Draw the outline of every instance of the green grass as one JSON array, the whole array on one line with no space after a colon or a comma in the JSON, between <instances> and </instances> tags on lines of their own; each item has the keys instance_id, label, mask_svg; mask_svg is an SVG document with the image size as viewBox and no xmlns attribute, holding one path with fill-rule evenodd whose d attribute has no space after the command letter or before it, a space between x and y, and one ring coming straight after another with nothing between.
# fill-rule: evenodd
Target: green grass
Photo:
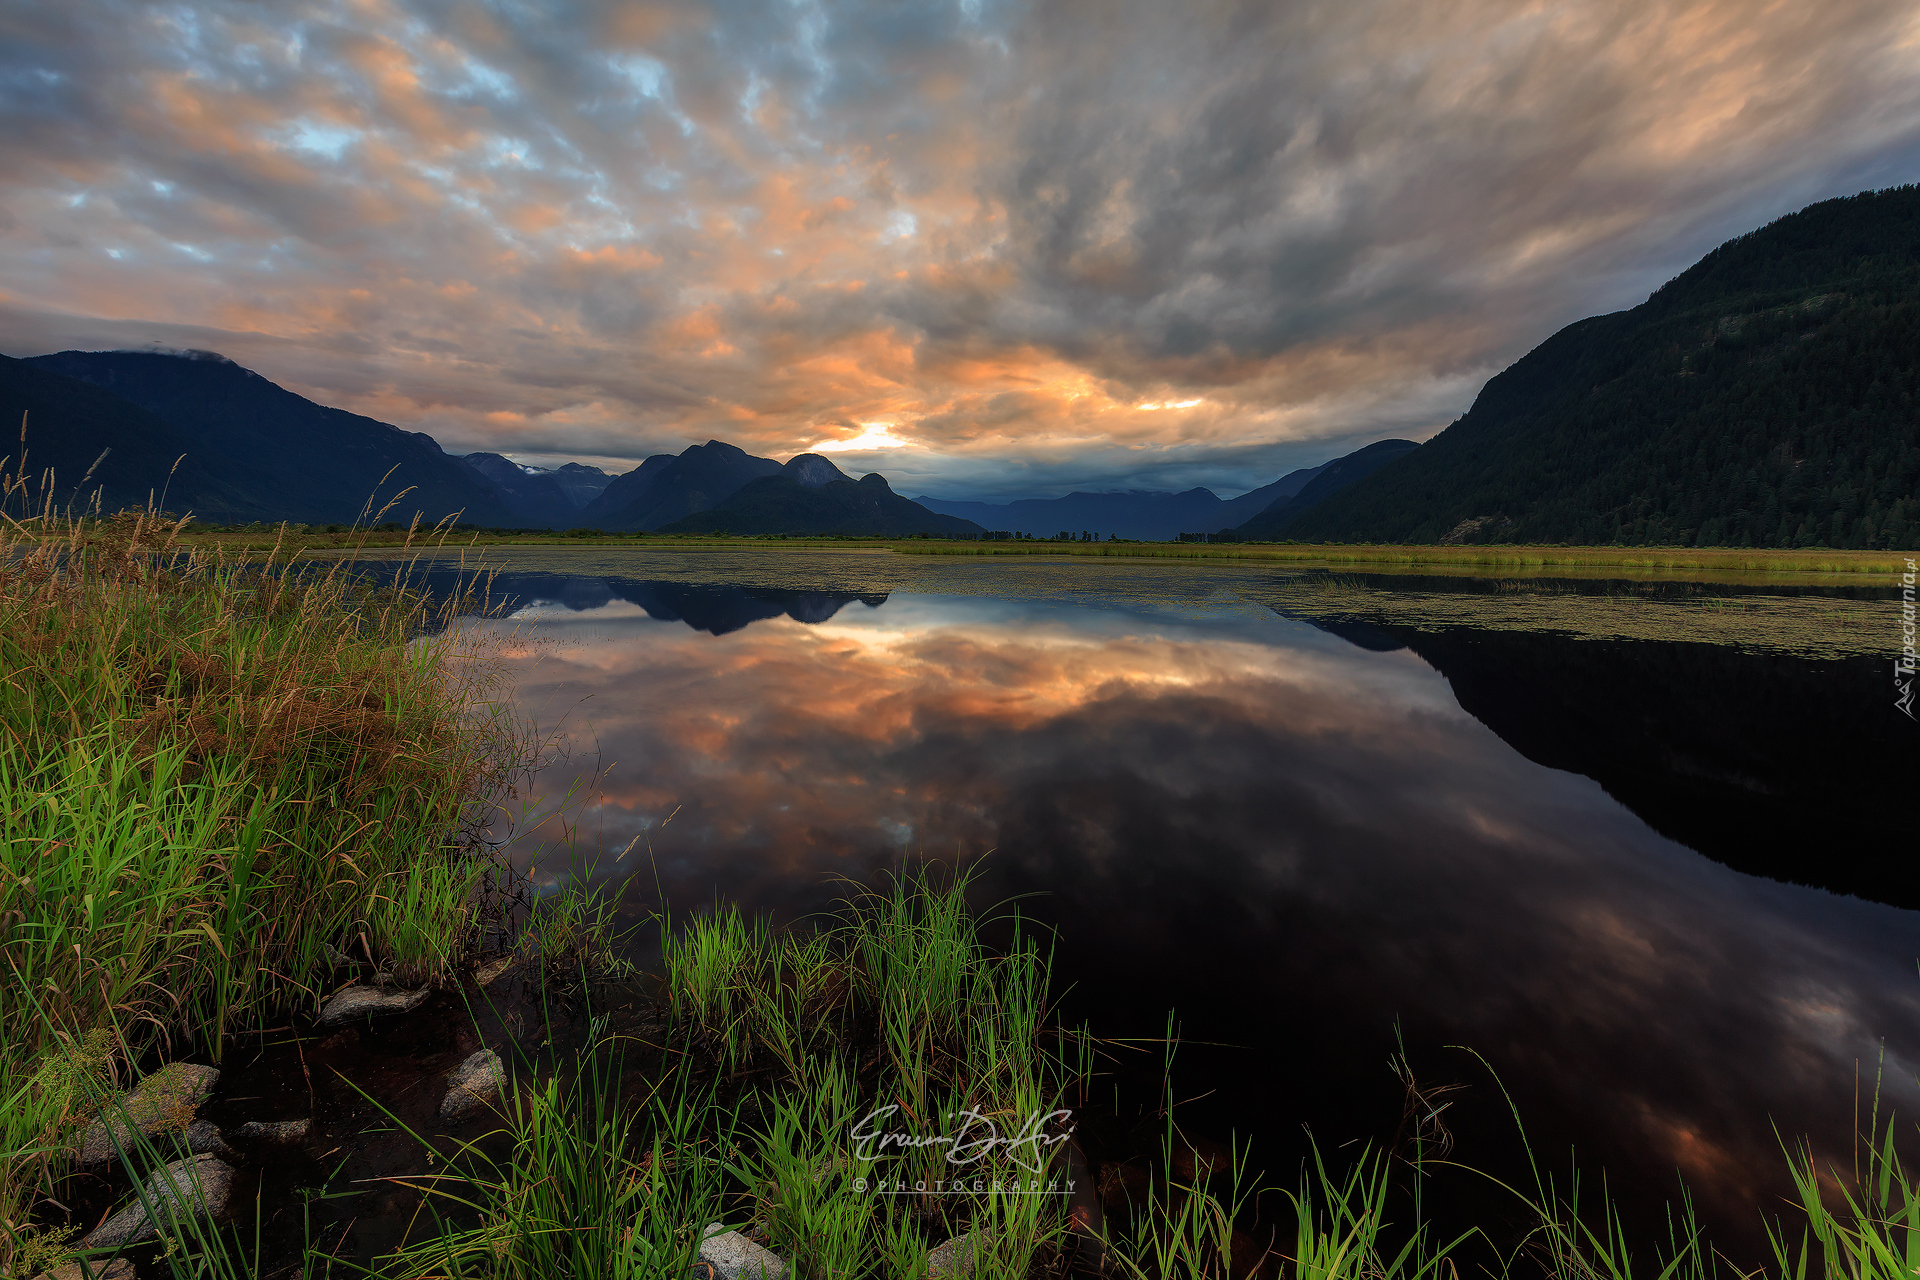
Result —
<instances>
[{"instance_id":1,"label":"green grass","mask_svg":"<svg viewBox=\"0 0 1920 1280\"><path fill-rule=\"evenodd\" d=\"M52 1193L79 1125L106 1110L138 1061L199 1049L218 1058L226 1033L292 1005L313 1008L332 984L324 945L366 950L402 982L444 982L470 942L476 866L462 837L475 805L504 783L522 741L450 634L420 638L425 605L416 595L366 589L339 569L286 575L142 517L58 526L46 515L13 523L0 552L0 1039L0 1270L17 1276L61 1261L72 1241L28 1226L33 1199ZM1004 1150L956 1170L938 1145L864 1159L849 1135L864 1120L884 1130L949 1135L963 1110L1010 1130L1084 1096L1094 1042L1053 1022L1049 954L1014 919L1005 949L987 947L962 878L921 874L854 891L833 918L782 931L728 907L667 922L657 996L666 1023L650 1048L611 1024L595 1000L639 981L606 950L612 904L567 894L540 904L522 937L552 998L549 1021L585 1026L575 1048L553 1060L518 1059L498 1132L463 1147L421 1183L432 1193L422 1235L376 1268L386 1279L680 1276L711 1220L750 1230L810 1279L917 1275L931 1246L970 1232L979 1276L1061 1276L1074 1238L1062 1196L1013 1193L1037 1175ZM1676 1229L1650 1252L1633 1252L1607 1198L1582 1200L1579 1176L1506 1188L1527 1231L1502 1253L1473 1229L1441 1241L1421 1214L1421 1185L1450 1166L1421 1150L1371 1150L1339 1168L1317 1158L1292 1181L1272 1186L1236 1152L1223 1170L1185 1149L1168 1083L1160 1157L1143 1199L1098 1242L1113 1275L1201 1280L1276 1273L1302 1280L1431 1280L1464 1272L1561 1280L1711 1280L1721 1268L1682 1204ZM1821 1167L1805 1146L1785 1152L1796 1202L1770 1222L1778 1280L1905 1280L1920 1270L1920 1191L1877 1118L1863 1171ZM164 1264L174 1277L253 1275L261 1246L239 1226L179 1222ZM1248 1252L1240 1229L1257 1209L1283 1203L1293 1228L1274 1256ZM1329 548L1194 547L1145 547L1163 553L1329 559ZM1013 554L1140 554L1139 544L1028 544ZM165 1156L165 1135L125 1153L132 1172ZM1065 1167L1057 1150L1036 1177L1053 1182ZM905 1183L907 1195L872 1195L879 1182ZM965 555L1010 544L949 544Z\"/></svg>"},{"instance_id":2,"label":"green grass","mask_svg":"<svg viewBox=\"0 0 1920 1280\"><path fill-rule=\"evenodd\" d=\"M288 572L178 545L178 528L135 513L104 521L68 521L43 508L36 518L9 518L0 537L0 1056L0 1268L23 1242L30 1199L49 1190L78 1128L148 1052L221 1054L225 1032L295 1004L313 1008L332 985L325 945L371 954L394 979L412 985L442 981L468 945L479 862L470 854L466 824L506 780L520 744L511 722L489 699L484 668L460 656L450 633L418 639L427 606L414 593L369 590L343 572Z\"/></svg>"},{"instance_id":3,"label":"green grass","mask_svg":"<svg viewBox=\"0 0 1920 1280\"><path fill-rule=\"evenodd\" d=\"M1615 568L1639 571L1687 570L1741 573L1895 574L1904 572L1908 553L1885 551L1619 547L1511 546L1106 542L981 542L897 541L888 545L898 554L925 556L1073 556L1077 557L1298 562L1401 566L1460 566L1523 571L1551 569Z\"/></svg>"},{"instance_id":4,"label":"green grass","mask_svg":"<svg viewBox=\"0 0 1920 1280\"><path fill-rule=\"evenodd\" d=\"M707 1222L747 1229L809 1277L919 1275L932 1246L974 1229L984 1276L1053 1273L1068 1231L1063 1196L1014 1191L1060 1170L1032 1173L1004 1146L957 1166L936 1145L901 1154L853 1143L856 1126L929 1134L953 1131L952 1114L970 1107L1011 1134L1021 1119L1060 1106L1086 1075L1085 1041L1048 1025L1045 956L1018 932L1004 953L986 949L965 903L966 880L917 877L854 895L832 919L780 932L726 908L685 920L667 940L660 1005L667 1026L655 1036L620 1030L591 1005L571 1012L548 1000L548 1039L569 1016L587 1028L574 1051L545 1066L521 1058L499 1130L452 1153L443 1173L418 1179L432 1209L422 1238L378 1264L386 1280L440 1276L516 1280L576 1275L631 1280L683 1274ZM543 989L613 993L612 1004L632 1001L631 976L605 950L606 910L564 897L542 903L530 927L530 953L572 937L576 974L542 968ZM927 1185L906 1194L881 1194L883 1181ZM963 1176L970 1185L951 1194L932 1187Z\"/></svg>"},{"instance_id":5,"label":"green grass","mask_svg":"<svg viewBox=\"0 0 1920 1280\"><path fill-rule=\"evenodd\" d=\"M707 1222L745 1231L791 1263L796 1280L882 1280L923 1275L930 1248L967 1232L976 1276L1026 1280L1067 1276L1074 1236L1063 1197L978 1190L883 1197L861 1191L881 1178L932 1184L956 1174L935 1146L884 1163L862 1159L849 1134L881 1103L899 1108L884 1127L938 1133L937 1118L965 1105L1002 1119L1075 1100L1091 1069L1085 1036L1064 1036L1047 1021L1046 960L1029 941L991 952L964 904L965 881L913 876L855 894L832 919L781 932L722 909L682 922L665 955L663 989L643 983L607 949L611 904L568 894L540 903L523 939L547 1002L546 1040L573 1045L553 1059L514 1058L496 1130L452 1149L415 1134L438 1157L410 1181L428 1193L413 1239L363 1273L378 1280L642 1280L687 1274ZM1107 1274L1132 1280L1458 1280L1747 1280L1907 1280L1920 1265L1920 1187L1898 1160L1892 1126L1876 1119L1863 1170L1820 1166L1804 1146L1785 1153L1798 1200L1770 1224L1776 1266L1742 1275L1712 1252L1683 1198L1665 1240L1631 1242L1606 1195L1583 1199L1580 1169L1559 1180L1536 1165L1522 1184L1494 1183L1510 1199L1495 1236L1470 1225L1443 1236L1422 1211L1426 1183L1449 1174L1485 1179L1423 1123L1396 1149L1368 1147L1338 1166L1316 1151L1289 1185L1249 1169L1242 1148L1212 1163L1189 1147L1177 1121L1170 1023L1161 1148L1144 1196L1094 1240ZM182 1218L160 1257L174 1280L249 1276L260 1271L259 1206L224 1228ZM629 1005L640 988L654 991L667 1025L640 1036L595 1005ZM996 1153L960 1172L988 1182L1033 1176ZM300 1274L343 1274L357 1269L309 1250ZM166 1156L166 1138L128 1154L131 1167L148 1168ZM809 1015L807 1030L755 1016L773 1007ZM35 1263L58 1260L60 1240L35 1240ZM589 993L577 1006L550 997L560 991ZM1275 1235L1250 1233L1255 1214Z\"/></svg>"}]
</instances>

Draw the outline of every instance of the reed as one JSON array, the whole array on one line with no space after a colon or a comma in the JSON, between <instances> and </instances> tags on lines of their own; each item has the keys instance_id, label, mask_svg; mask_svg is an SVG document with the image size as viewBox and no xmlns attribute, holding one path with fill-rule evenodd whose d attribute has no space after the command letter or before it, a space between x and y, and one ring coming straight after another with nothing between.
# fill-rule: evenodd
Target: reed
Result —
<instances>
[{"instance_id":1,"label":"reed","mask_svg":"<svg viewBox=\"0 0 1920 1280\"><path fill-rule=\"evenodd\" d=\"M25 509L23 485L6 483L0 543L0 1107L0 1269L23 1240L31 1195L50 1189L76 1130L145 1056L196 1049L218 1060L226 1030L289 1004L315 1005L329 985L328 946L370 957L389 978L414 985L442 980L470 942L478 871L472 824L510 778L524 741L491 694L488 669L462 655L450 630L427 636L428 602L404 588L373 589L343 569L297 572L272 557L252 563L179 545L185 522L138 511L100 520Z\"/></svg>"},{"instance_id":2,"label":"reed","mask_svg":"<svg viewBox=\"0 0 1920 1280\"><path fill-rule=\"evenodd\" d=\"M682 1275L708 1221L745 1225L808 1278L923 1275L930 1248L971 1230L982 1277L1054 1270L1068 1229L1062 1195L1033 1192L1034 1172L1004 1146L958 1167L936 1146L863 1158L850 1139L861 1122L931 1132L968 1109L1007 1132L1058 1105L1087 1069L1083 1038L1047 1034L1046 959L1019 935L1005 953L989 952L965 903L966 877L937 881L922 873L852 897L821 927L781 931L725 908L683 922L664 945L666 1050L652 1075L626 1070L623 1041L596 1022L576 1056L518 1084L500 1135L512 1138L510 1155L489 1159L478 1141L456 1155L451 1173L421 1181L438 1213L426 1238L379 1268L388 1278ZM581 989L595 990L597 937L611 917L577 901L546 908L560 918L596 922L577 936Z\"/></svg>"},{"instance_id":3,"label":"reed","mask_svg":"<svg viewBox=\"0 0 1920 1280\"><path fill-rule=\"evenodd\" d=\"M726 1139L734 1121L713 1109L711 1097L694 1091L689 1077L681 1072L645 1097L625 1092L624 1050L598 1021L570 1061L545 1080L509 1080L502 1128L453 1152L448 1174L422 1177L431 1229L425 1239L383 1260L376 1273L397 1280L466 1277L489 1280L542 1280L562 1276L633 1280L685 1274L695 1259L703 1225L721 1214ZM488 1140L499 1135L511 1140L504 1157L488 1155ZM425 1150L426 1137L412 1134Z\"/></svg>"}]
</instances>

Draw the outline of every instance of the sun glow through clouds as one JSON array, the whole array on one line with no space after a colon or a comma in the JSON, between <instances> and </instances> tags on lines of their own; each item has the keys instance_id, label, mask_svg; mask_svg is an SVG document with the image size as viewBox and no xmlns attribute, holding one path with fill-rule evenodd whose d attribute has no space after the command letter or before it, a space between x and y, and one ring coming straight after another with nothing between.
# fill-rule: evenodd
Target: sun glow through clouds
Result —
<instances>
[{"instance_id":1,"label":"sun glow through clouds","mask_svg":"<svg viewBox=\"0 0 1920 1280\"><path fill-rule=\"evenodd\" d=\"M1563 0L1544 21L1526 0L1368 6L1137 6L1124 21L1087 25L1048 5L772 5L744 23L687 0L588 0L560 6L214 0L172 6L69 0L7 30L0 79L12 131L0 231L0 352L14 356L145 343L216 350L312 399L432 435L448 452L610 458L618 470L716 438L763 457L854 453L926 493L1015 497L1090 488L1245 491L1383 438L1427 439L1466 410L1483 383L1568 320L1632 305L1715 245L1813 200L1912 177L1920 124L1912 0L1761 6L1729 0Z\"/></svg>"},{"instance_id":2,"label":"sun glow through clouds","mask_svg":"<svg viewBox=\"0 0 1920 1280\"><path fill-rule=\"evenodd\" d=\"M858 424L864 428L863 433L850 439L826 441L813 446L811 451L817 453L898 448L908 446L911 442L892 437L890 432L894 424L885 422L869 422Z\"/></svg>"}]
</instances>

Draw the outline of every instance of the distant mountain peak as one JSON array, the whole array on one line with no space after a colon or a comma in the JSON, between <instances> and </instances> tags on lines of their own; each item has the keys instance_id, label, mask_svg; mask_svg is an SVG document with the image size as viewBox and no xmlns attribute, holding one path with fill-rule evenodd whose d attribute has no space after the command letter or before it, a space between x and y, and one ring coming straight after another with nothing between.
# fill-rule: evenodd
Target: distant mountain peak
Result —
<instances>
[{"instance_id":1,"label":"distant mountain peak","mask_svg":"<svg viewBox=\"0 0 1920 1280\"><path fill-rule=\"evenodd\" d=\"M806 453L795 456L784 465L783 472L806 488L816 488L836 481L851 479L828 459L817 454Z\"/></svg>"}]
</instances>

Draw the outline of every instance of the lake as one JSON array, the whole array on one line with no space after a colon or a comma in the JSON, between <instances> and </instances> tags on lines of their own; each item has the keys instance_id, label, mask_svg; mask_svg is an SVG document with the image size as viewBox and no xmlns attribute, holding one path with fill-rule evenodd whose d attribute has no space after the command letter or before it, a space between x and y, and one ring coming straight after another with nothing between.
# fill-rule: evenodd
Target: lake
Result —
<instances>
[{"instance_id":1,"label":"lake","mask_svg":"<svg viewBox=\"0 0 1920 1280\"><path fill-rule=\"evenodd\" d=\"M1595 1186L1601 1170L1637 1227L1655 1223L1683 1177L1716 1240L1740 1261L1760 1261L1760 1217L1788 1187L1779 1141L1805 1135L1842 1162L1872 1100L1912 1117L1920 1036L1920 900L1911 781L1920 735L1892 701L1899 610L1886 587L1334 572L1215 563L914 558L879 552L592 550L489 551L496 615L469 628L507 666L515 705L564 747L535 784L548 815L509 846L544 887L581 879L625 888L629 913L699 910L722 898L793 923L913 859L975 867L980 907L1006 902L1053 930L1062 1017L1111 1040L1109 1132L1156 1107L1170 1016L1182 1041L1172 1070L1183 1125L1206 1140L1252 1139L1259 1166L1291 1186L1309 1131L1326 1154L1395 1140L1407 1093L1387 1064L1400 1043L1423 1086L1463 1084L1446 1116L1458 1160L1508 1175L1523 1167L1499 1075L1543 1163L1564 1172L1570 1143Z\"/></svg>"}]
</instances>

